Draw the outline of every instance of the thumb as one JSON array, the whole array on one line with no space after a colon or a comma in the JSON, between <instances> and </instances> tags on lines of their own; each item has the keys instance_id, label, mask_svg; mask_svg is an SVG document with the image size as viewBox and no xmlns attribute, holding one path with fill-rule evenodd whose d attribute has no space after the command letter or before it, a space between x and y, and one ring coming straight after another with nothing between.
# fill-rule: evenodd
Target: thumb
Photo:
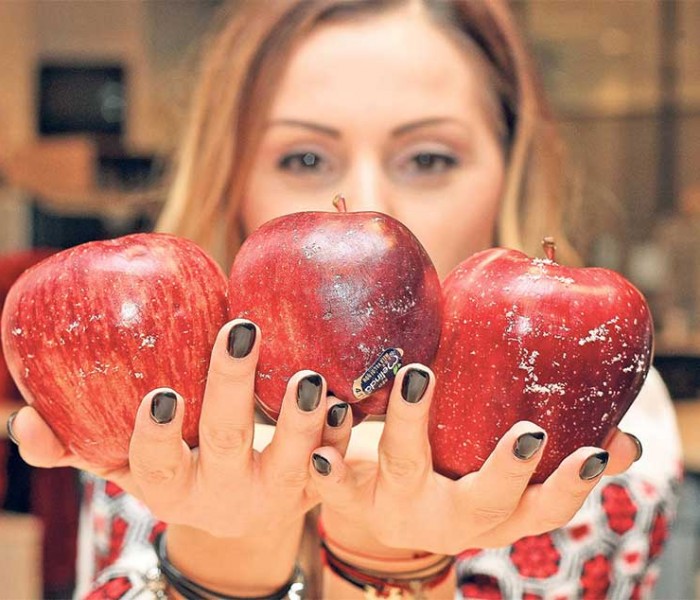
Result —
<instances>
[{"instance_id":1,"label":"thumb","mask_svg":"<svg viewBox=\"0 0 700 600\"><path fill-rule=\"evenodd\" d=\"M643 450L641 441L635 436L629 433L616 429L611 439L606 445L605 449L609 452L610 458L605 473L608 475L617 475L622 473L628 469L632 464L641 458Z\"/></svg>"},{"instance_id":2,"label":"thumb","mask_svg":"<svg viewBox=\"0 0 700 600\"><path fill-rule=\"evenodd\" d=\"M47 424L33 407L26 406L8 418L8 432L19 447L20 454L25 462L36 467L49 468L61 466L76 466L78 459L68 452Z\"/></svg>"}]
</instances>

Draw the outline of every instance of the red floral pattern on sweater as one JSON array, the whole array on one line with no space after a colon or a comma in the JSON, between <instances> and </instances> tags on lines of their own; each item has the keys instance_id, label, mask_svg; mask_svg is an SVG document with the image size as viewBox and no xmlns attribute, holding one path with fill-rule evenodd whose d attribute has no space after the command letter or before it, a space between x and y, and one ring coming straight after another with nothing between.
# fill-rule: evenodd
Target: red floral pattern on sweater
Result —
<instances>
[{"instance_id":1,"label":"red floral pattern on sweater","mask_svg":"<svg viewBox=\"0 0 700 600\"><path fill-rule=\"evenodd\" d=\"M631 498L629 493L625 487L615 484L609 484L604 487L601 494L602 500L602 505L608 519L608 524L611 530L620 535L622 535L633 528L637 511L636 507Z\"/></svg>"},{"instance_id":2,"label":"red floral pattern on sweater","mask_svg":"<svg viewBox=\"0 0 700 600\"><path fill-rule=\"evenodd\" d=\"M511 560L520 574L525 577L546 578L553 576L558 570L560 559L560 555L555 547L549 534L523 538L514 543L511 550Z\"/></svg>"},{"instance_id":3,"label":"red floral pattern on sweater","mask_svg":"<svg viewBox=\"0 0 700 600\"><path fill-rule=\"evenodd\" d=\"M457 569L459 588L464 598L475 600L497 598L564 600L648 598L658 576L658 560L668 535L668 528L674 514L678 480L671 483L665 491L629 474L604 479L593 492L570 525L548 534L523 538L509 548L479 551L469 550L460 555Z\"/></svg>"}]
</instances>

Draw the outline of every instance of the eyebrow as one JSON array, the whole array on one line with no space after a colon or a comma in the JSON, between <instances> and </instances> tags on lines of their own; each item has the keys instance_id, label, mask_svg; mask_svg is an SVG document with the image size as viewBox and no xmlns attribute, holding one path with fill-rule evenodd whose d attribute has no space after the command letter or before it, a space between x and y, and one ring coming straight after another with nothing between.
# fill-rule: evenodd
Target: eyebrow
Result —
<instances>
[{"instance_id":1,"label":"eyebrow","mask_svg":"<svg viewBox=\"0 0 700 600\"><path fill-rule=\"evenodd\" d=\"M392 137L397 137L410 132L418 128L446 123L461 124L457 119L450 117L431 117L403 125L393 129L391 133Z\"/></svg>"},{"instance_id":2,"label":"eyebrow","mask_svg":"<svg viewBox=\"0 0 700 600\"><path fill-rule=\"evenodd\" d=\"M313 130L319 133L335 138L341 138L341 132L336 129L311 122L293 119L279 119L270 122L269 126L280 126L278 125L286 126L299 127Z\"/></svg>"},{"instance_id":3,"label":"eyebrow","mask_svg":"<svg viewBox=\"0 0 700 600\"><path fill-rule=\"evenodd\" d=\"M278 119L270 122L269 126L289 126L309 129L334 138L341 138L341 132L334 128L307 121L295 119ZM399 126L391 131L391 137L398 137L419 128L434 125L445 123L453 123L460 124L459 120L449 117L431 117Z\"/></svg>"}]
</instances>

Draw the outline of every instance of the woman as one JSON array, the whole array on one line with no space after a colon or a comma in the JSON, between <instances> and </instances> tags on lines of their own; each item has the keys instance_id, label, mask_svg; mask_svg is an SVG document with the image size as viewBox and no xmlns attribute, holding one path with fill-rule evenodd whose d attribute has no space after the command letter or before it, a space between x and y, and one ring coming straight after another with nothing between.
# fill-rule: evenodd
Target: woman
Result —
<instances>
[{"instance_id":1,"label":"woman","mask_svg":"<svg viewBox=\"0 0 700 600\"><path fill-rule=\"evenodd\" d=\"M663 385L653 373L627 421L631 428L653 422L665 450L642 457L626 475L621 475L642 452L635 437L618 432L606 450L585 447L570 455L543 486L525 485L546 448L545 433L534 423L514 424L481 470L455 483L431 472L426 423L435 377L424 365L406 365L396 377L385 425L370 421L349 432L348 405L328 396L322 376L304 371L291 379L276 430L257 425L253 452L253 381L261 331L241 319L223 327L213 350L197 453L184 449L179 435L183 404L176 394L152 392L141 403L132 440L129 470L103 474L132 495L101 481L90 484L93 517L110 522L107 535L94 546L105 570L98 578L96 595L132 593L156 558L148 542L155 524L145 507L167 525L160 567L176 566L182 576L170 572L170 588L202 586L219 594L268 597L290 579L306 513L321 501L325 546L323 588L309 597L362 598L363 590L389 592L388 579L419 580L425 597L454 597L455 579L450 557L457 555L458 585L466 597L574 597L629 596L650 587L644 572L659 550L646 540L646 528L658 525L679 462L675 426ZM328 210L334 194L344 192L351 209L387 212L408 226L428 250L441 276L472 253L497 243L535 253L543 234L558 237L563 262L574 260L562 223L574 226L562 200L566 195L562 150L528 58L504 4L498 2L281 1L243 4L226 21L209 48L172 192L159 228L195 239L229 265L242 238L270 218L302 210ZM32 409L23 409L10 425L26 461L38 465L71 464L91 470L66 453ZM592 494L583 510L578 511L603 474L620 476L605 487L633 524L605 523L606 496ZM637 563L626 569L623 554L632 540ZM540 558L536 564L527 561L528 547ZM241 398L235 409L225 400Z\"/></svg>"}]
</instances>

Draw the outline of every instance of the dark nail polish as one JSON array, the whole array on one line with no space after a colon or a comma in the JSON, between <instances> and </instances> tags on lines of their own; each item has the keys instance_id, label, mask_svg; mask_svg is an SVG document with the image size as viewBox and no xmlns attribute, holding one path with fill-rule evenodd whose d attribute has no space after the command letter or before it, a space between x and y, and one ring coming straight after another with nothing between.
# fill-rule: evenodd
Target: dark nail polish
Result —
<instances>
[{"instance_id":1,"label":"dark nail polish","mask_svg":"<svg viewBox=\"0 0 700 600\"><path fill-rule=\"evenodd\" d=\"M321 400L322 388L322 380L321 376L317 374L313 374L305 377L299 381L297 389L297 403L300 409L306 412L310 412L317 408Z\"/></svg>"},{"instance_id":2,"label":"dark nail polish","mask_svg":"<svg viewBox=\"0 0 700 600\"><path fill-rule=\"evenodd\" d=\"M545 437L545 432L528 432L519 436L515 442L513 448L513 453L519 460L529 460L536 454L543 444Z\"/></svg>"},{"instance_id":3,"label":"dark nail polish","mask_svg":"<svg viewBox=\"0 0 700 600\"><path fill-rule=\"evenodd\" d=\"M237 359L246 357L251 351L254 345L256 337L256 329L253 323L249 322L241 322L232 327L229 333L227 349L230 356Z\"/></svg>"},{"instance_id":4,"label":"dark nail polish","mask_svg":"<svg viewBox=\"0 0 700 600\"><path fill-rule=\"evenodd\" d=\"M609 456L608 452L603 451L592 455L588 458L586 460L581 467L579 473L580 478L584 480L592 480L602 474L608 462Z\"/></svg>"},{"instance_id":5,"label":"dark nail polish","mask_svg":"<svg viewBox=\"0 0 700 600\"><path fill-rule=\"evenodd\" d=\"M343 423L348 412L349 404L347 403L340 403L336 404L329 409L327 415L327 424L331 427L335 428L340 427Z\"/></svg>"},{"instance_id":6,"label":"dark nail polish","mask_svg":"<svg viewBox=\"0 0 700 600\"><path fill-rule=\"evenodd\" d=\"M8 418L6 426L7 430L8 437L14 444L19 445L19 442L15 436L13 430L13 423L19 411L14 411Z\"/></svg>"},{"instance_id":7,"label":"dark nail polish","mask_svg":"<svg viewBox=\"0 0 700 600\"><path fill-rule=\"evenodd\" d=\"M175 393L171 392L159 392L153 396L151 404L151 417L156 424L166 424L171 422L175 415L177 404L177 397Z\"/></svg>"},{"instance_id":8,"label":"dark nail polish","mask_svg":"<svg viewBox=\"0 0 700 600\"><path fill-rule=\"evenodd\" d=\"M422 399L429 382L429 374L421 369L411 368L405 373L402 384L401 393L404 400L410 403L417 403Z\"/></svg>"},{"instance_id":9,"label":"dark nail polish","mask_svg":"<svg viewBox=\"0 0 700 600\"><path fill-rule=\"evenodd\" d=\"M625 433L630 437L634 443L636 447L636 455L633 462L636 462L642 457L643 453L643 446L640 440L634 435L630 433Z\"/></svg>"},{"instance_id":10,"label":"dark nail polish","mask_svg":"<svg viewBox=\"0 0 700 600\"><path fill-rule=\"evenodd\" d=\"M312 462L315 470L321 475L326 476L331 473L331 464L326 458L321 455L314 453L312 456Z\"/></svg>"}]
</instances>

